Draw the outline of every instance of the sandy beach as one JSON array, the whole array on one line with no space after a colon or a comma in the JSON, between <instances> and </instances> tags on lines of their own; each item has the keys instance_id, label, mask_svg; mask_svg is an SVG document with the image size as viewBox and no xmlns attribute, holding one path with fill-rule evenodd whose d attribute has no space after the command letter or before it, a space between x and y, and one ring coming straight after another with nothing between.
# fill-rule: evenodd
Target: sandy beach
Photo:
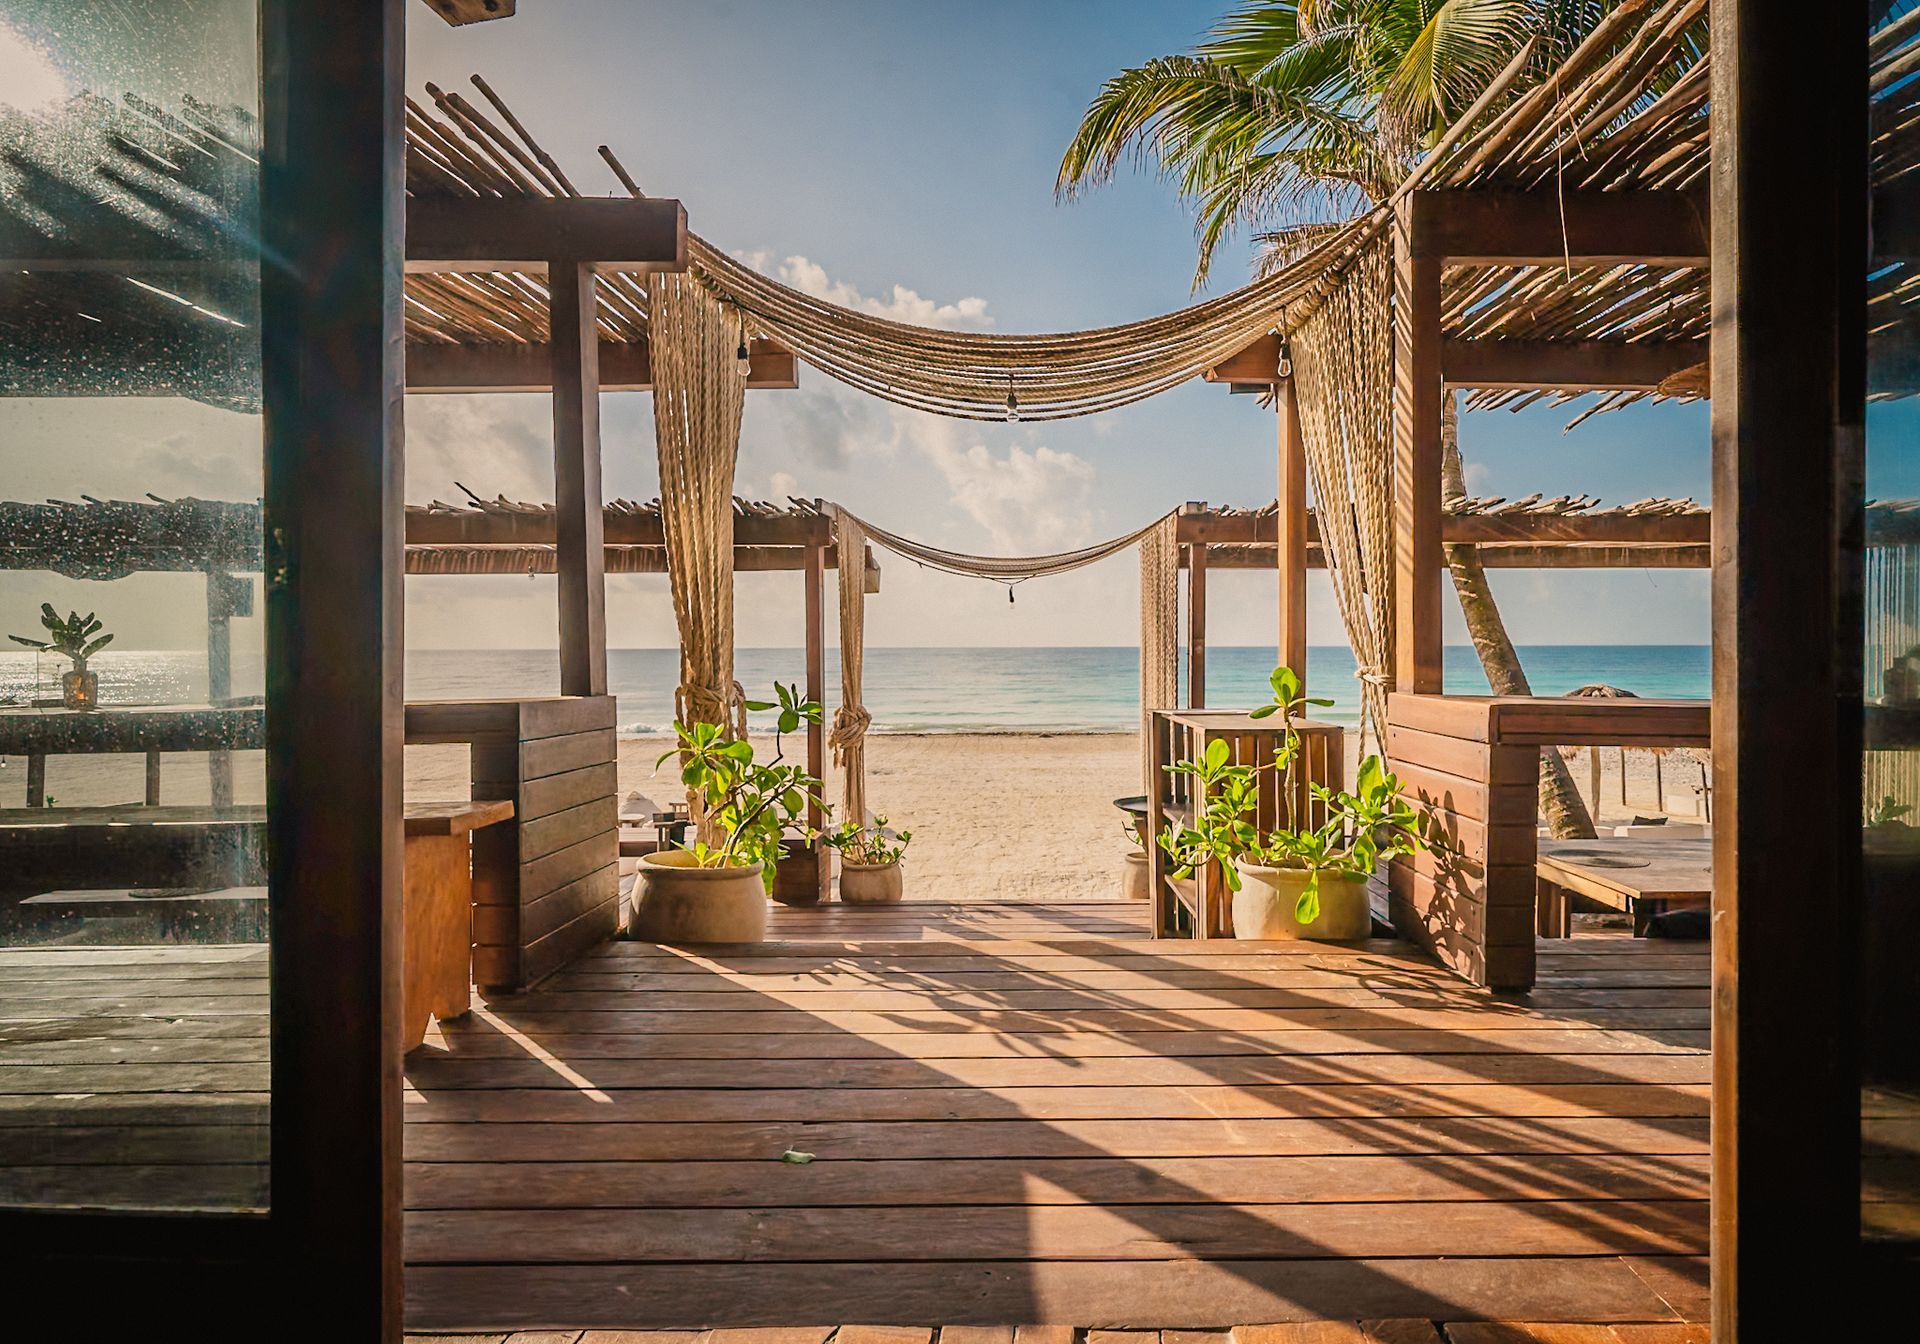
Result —
<instances>
[{"instance_id":1,"label":"sandy beach","mask_svg":"<svg viewBox=\"0 0 1920 1344\"><path fill-rule=\"evenodd\" d=\"M915 835L908 856L909 900L1112 900L1118 891L1127 843L1114 799L1139 792L1136 735L1112 734L879 734L869 738L869 807ZM61 756L48 761L48 791L61 806L129 804L140 801L144 780L142 758ZM415 800L458 798L467 794L467 752L462 746L408 747L407 792ZM1616 751L1603 751L1600 823L1615 825L1655 813L1652 754L1635 751L1628 756L1628 804L1621 804ZM678 787L671 773L656 774L654 760L671 745L665 738L622 738L620 744L621 787L667 803ZM1667 811L1675 823L1698 821L1700 769L1692 752L1669 752L1664 769ZM162 799L171 805L205 804L209 798L205 757L188 753L165 757ZM237 801L256 802L263 796L260 753L238 753L235 771ZM13 757L0 766L0 806L24 804L26 763ZM1586 752L1571 752L1573 776L1584 795L1590 790ZM829 767L827 798L839 796L838 773Z\"/></svg>"}]
</instances>

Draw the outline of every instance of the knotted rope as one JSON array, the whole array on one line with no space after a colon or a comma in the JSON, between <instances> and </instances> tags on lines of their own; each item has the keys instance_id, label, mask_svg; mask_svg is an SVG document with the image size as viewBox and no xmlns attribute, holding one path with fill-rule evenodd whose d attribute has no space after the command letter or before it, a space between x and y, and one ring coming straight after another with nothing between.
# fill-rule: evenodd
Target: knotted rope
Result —
<instances>
[{"instance_id":1,"label":"knotted rope","mask_svg":"<svg viewBox=\"0 0 1920 1344\"><path fill-rule=\"evenodd\" d=\"M1178 514L1170 513L1139 534L1140 568L1140 740L1142 785L1150 796L1159 785L1151 776L1150 710L1175 707L1178 694Z\"/></svg>"},{"instance_id":2,"label":"knotted rope","mask_svg":"<svg viewBox=\"0 0 1920 1344\"><path fill-rule=\"evenodd\" d=\"M828 737L834 761L842 770L844 817L863 824L866 820L864 739L872 720L862 701L866 535L860 521L836 506L834 516L835 542L838 554L838 599L841 678L841 696Z\"/></svg>"},{"instance_id":3,"label":"knotted rope","mask_svg":"<svg viewBox=\"0 0 1920 1344\"><path fill-rule=\"evenodd\" d=\"M651 278L651 353L664 546L681 653L680 680L674 699L681 722L722 724L736 737L745 734L744 700L733 670L734 600L732 496L745 384L736 367L736 348L744 336L740 319L695 282L680 274L662 273Z\"/></svg>"},{"instance_id":4,"label":"knotted rope","mask_svg":"<svg viewBox=\"0 0 1920 1344\"><path fill-rule=\"evenodd\" d=\"M1291 337L1294 378L1322 545L1361 684L1363 743L1368 728L1383 743L1387 694L1391 690L1394 563L1393 482L1391 433L1392 359L1390 244L1380 239L1361 255Z\"/></svg>"}]
</instances>

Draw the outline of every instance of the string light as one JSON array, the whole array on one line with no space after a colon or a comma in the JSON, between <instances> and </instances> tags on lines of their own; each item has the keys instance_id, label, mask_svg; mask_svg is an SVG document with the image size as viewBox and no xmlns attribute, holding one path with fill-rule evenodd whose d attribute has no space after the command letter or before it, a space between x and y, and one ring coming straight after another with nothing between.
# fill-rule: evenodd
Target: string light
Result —
<instances>
[{"instance_id":1,"label":"string light","mask_svg":"<svg viewBox=\"0 0 1920 1344\"><path fill-rule=\"evenodd\" d=\"M1017 423L1020 418L1019 404L1014 387L1013 375L1009 374L1008 379L1008 391L1005 403L1005 418L1008 423Z\"/></svg>"}]
</instances>

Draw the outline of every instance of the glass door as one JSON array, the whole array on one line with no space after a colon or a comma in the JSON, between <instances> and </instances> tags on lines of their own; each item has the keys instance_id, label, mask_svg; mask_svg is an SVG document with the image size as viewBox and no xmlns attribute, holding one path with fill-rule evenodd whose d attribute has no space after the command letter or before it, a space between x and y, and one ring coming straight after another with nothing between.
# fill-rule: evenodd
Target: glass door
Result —
<instances>
[{"instance_id":1,"label":"glass door","mask_svg":"<svg viewBox=\"0 0 1920 1344\"><path fill-rule=\"evenodd\" d=\"M184 0L157 6L102 0L0 0L0 636L0 908L1 1204L34 1209L261 1214L269 1208L270 1039L262 523L263 449L260 294L261 39L258 0Z\"/></svg>"}]
</instances>

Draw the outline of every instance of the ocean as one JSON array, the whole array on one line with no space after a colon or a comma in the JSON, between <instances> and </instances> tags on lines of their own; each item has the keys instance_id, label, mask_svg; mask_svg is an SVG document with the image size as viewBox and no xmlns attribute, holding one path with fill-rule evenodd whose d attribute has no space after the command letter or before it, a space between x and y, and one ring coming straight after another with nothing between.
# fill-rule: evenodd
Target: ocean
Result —
<instances>
[{"instance_id":1,"label":"ocean","mask_svg":"<svg viewBox=\"0 0 1920 1344\"><path fill-rule=\"evenodd\" d=\"M1137 649L1136 648L872 648L865 653L865 698L877 732L908 733L1133 731L1137 718ZM1607 682L1649 697L1706 697L1710 690L1710 650L1704 645L1522 646L1520 656L1536 694L1560 694L1586 683ZM550 695L558 683L557 654L550 650L494 651L413 650L407 656L406 694L413 699ZM103 704L182 703L205 697L204 655L196 652L109 651L96 658ZM673 650L624 649L609 651L609 676L623 733L634 736L669 732L678 656ZM1208 650L1208 701L1216 706L1250 705L1264 699L1275 656L1270 648L1215 647ZM1310 693L1335 699L1334 707L1315 714L1346 723L1357 722L1359 699L1353 656L1345 645L1310 648L1307 671ZM25 652L0 654L0 704L57 694L60 663ZM799 681L805 673L800 649L740 649L736 656L737 676L752 697L766 696L773 681ZM1471 646L1446 649L1446 688L1459 693L1485 693L1488 687ZM259 693L259 659L235 655L234 693ZM828 705L838 697L837 651L828 650Z\"/></svg>"}]
</instances>

